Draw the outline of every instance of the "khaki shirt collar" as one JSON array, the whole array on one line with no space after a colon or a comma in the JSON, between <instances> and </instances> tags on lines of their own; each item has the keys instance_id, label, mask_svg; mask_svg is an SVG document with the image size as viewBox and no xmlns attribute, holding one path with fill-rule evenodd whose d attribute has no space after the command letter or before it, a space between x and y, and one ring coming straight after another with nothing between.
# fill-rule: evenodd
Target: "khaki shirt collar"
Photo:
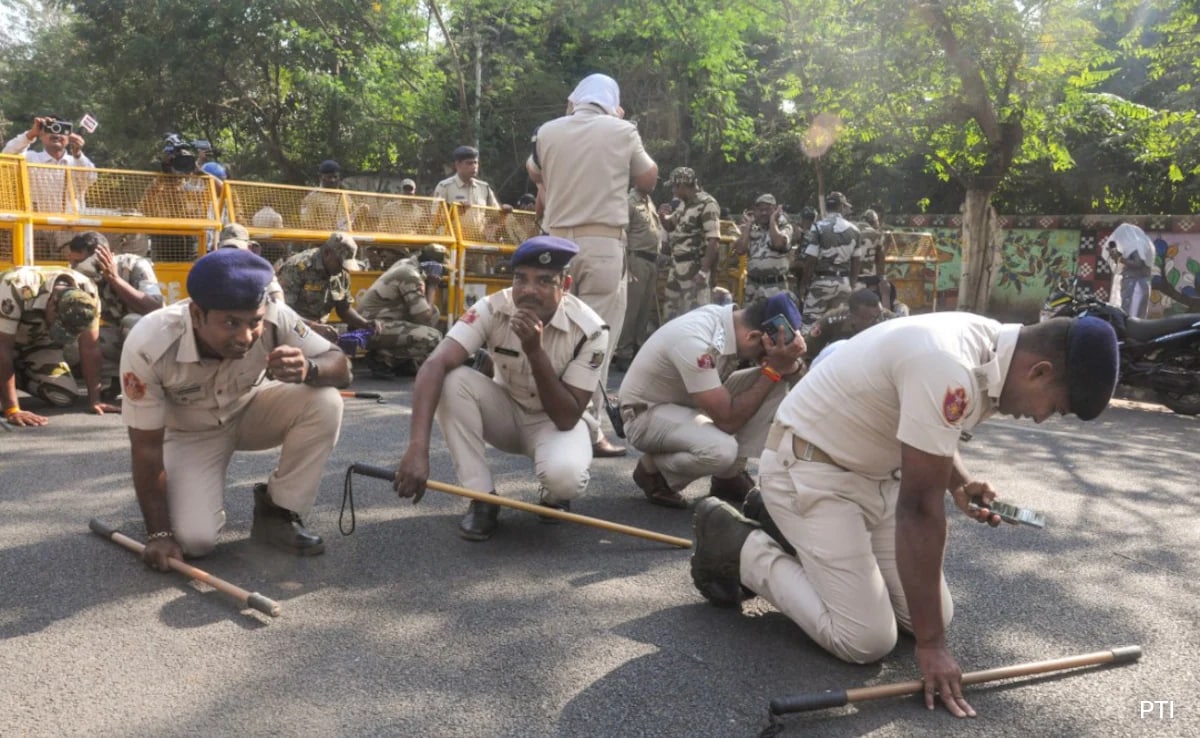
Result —
<instances>
[{"instance_id":1,"label":"khaki shirt collar","mask_svg":"<svg viewBox=\"0 0 1200 738\"><path fill-rule=\"evenodd\" d=\"M986 380L986 392L991 401L994 408L998 408L1000 396L1008 374L1014 354L1021 326L1020 324L1003 324L1000 329L996 339L995 353L991 360L980 368L982 377Z\"/></svg>"}]
</instances>

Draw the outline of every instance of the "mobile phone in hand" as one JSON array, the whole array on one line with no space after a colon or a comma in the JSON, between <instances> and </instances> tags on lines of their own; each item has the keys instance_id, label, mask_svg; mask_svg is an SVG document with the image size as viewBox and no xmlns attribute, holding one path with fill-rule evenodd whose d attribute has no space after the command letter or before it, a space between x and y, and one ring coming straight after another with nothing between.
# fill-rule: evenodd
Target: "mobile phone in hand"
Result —
<instances>
[{"instance_id":1,"label":"mobile phone in hand","mask_svg":"<svg viewBox=\"0 0 1200 738\"><path fill-rule=\"evenodd\" d=\"M1040 529L1045 527L1045 519L1044 515L1028 508L1024 508L997 500L993 500L990 504L984 504L981 498L975 497L969 501L969 506L974 509L985 508L998 515L1006 522L1026 525Z\"/></svg>"},{"instance_id":2,"label":"mobile phone in hand","mask_svg":"<svg viewBox=\"0 0 1200 738\"><path fill-rule=\"evenodd\" d=\"M761 329L768 335L772 343L776 343L776 338L780 329L783 329L785 336L785 344L789 344L795 340L795 330L785 315L781 314L776 314L762 323Z\"/></svg>"}]
</instances>

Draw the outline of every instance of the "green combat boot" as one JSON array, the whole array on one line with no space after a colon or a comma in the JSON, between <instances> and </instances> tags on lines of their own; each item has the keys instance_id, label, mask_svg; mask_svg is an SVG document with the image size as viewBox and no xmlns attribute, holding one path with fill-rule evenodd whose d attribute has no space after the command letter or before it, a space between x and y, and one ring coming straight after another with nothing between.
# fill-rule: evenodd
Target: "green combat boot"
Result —
<instances>
[{"instance_id":1,"label":"green combat boot","mask_svg":"<svg viewBox=\"0 0 1200 738\"><path fill-rule=\"evenodd\" d=\"M254 486L254 498L255 502L251 536L253 540L271 545L289 553L299 556L314 556L324 552L324 543L320 537L306 530L300 517L297 513L278 506L269 497L267 484L259 483Z\"/></svg>"},{"instance_id":2,"label":"green combat boot","mask_svg":"<svg viewBox=\"0 0 1200 738\"><path fill-rule=\"evenodd\" d=\"M759 528L758 524L745 517L729 504L714 497L706 497L696 505L693 527L695 543L690 565L694 585L701 594L713 604L720 607L736 607L745 597L740 581L739 570L740 552L749 534Z\"/></svg>"}]
</instances>

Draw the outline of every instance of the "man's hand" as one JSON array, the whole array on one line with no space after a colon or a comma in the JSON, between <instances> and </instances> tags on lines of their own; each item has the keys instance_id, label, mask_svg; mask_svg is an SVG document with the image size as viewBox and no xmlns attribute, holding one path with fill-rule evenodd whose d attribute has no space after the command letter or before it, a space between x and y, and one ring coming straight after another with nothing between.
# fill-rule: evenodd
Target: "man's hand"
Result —
<instances>
[{"instance_id":1,"label":"man's hand","mask_svg":"<svg viewBox=\"0 0 1200 738\"><path fill-rule=\"evenodd\" d=\"M20 411L6 417L6 421L10 424L15 426L24 427L43 426L48 425L49 419L45 417L26 410L18 410Z\"/></svg>"},{"instance_id":2,"label":"man's hand","mask_svg":"<svg viewBox=\"0 0 1200 738\"><path fill-rule=\"evenodd\" d=\"M658 211L660 216L664 218L668 217L672 214L673 210L669 203L662 203L659 207Z\"/></svg>"},{"instance_id":3,"label":"man's hand","mask_svg":"<svg viewBox=\"0 0 1200 738\"><path fill-rule=\"evenodd\" d=\"M337 330L334 326L328 324L315 321L308 321L308 325L319 335L332 343L336 344L339 336Z\"/></svg>"},{"instance_id":4,"label":"man's hand","mask_svg":"<svg viewBox=\"0 0 1200 738\"><path fill-rule=\"evenodd\" d=\"M400 498L413 498L413 504L419 502L425 491L429 475L429 466L428 453L423 453L410 445L407 449L396 471L393 481L393 487Z\"/></svg>"},{"instance_id":5,"label":"man's hand","mask_svg":"<svg viewBox=\"0 0 1200 738\"><path fill-rule=\"evenodd\" d=\"M933 710L935 706L935 694L939 695L949 712L958 717L976 717L976 712L962 697L961 669L945 645L933 646L916 646L916 659L923 678L926 709Z\"/></svg>"},{"instance_id":6,"label":"man's hand","mask_svg":"<svg viewBox=\"0 0 1200 738\"><path fill-rule=\"evenodd\" d=\"M26 135L27 139L31 141L36 140L40 134L44 131L44 125L51 119L44 117L34 117L32 120L31 126Z\"/></svg>"},{"instance_id":7,"label":"man's hand","mask_svg":"<svg viewBox=\"0 0 1200 738\"><path fill-rule=\"evenodd\" d=\"M511 323L514 332L518 337L527 356L542 350L542 335L543 325L540 319L530 311L525 309L518 309L513 316Z\"/></svg>"},{"instance_id":8,"label":"man's hand","mask_svg":"<svg viewBox=\"0 0 1200 738\"><path fill-rule=\"evenodd\" d=\"M169 557L182 560L183 556L181 548L173 537L152 539L145 545L141 556L146 565L164 572L170 569L168 562Z\"/></svg>"},{"instance_id":9,"label":"man's hand","mask_svg":"<svg viewBox=\"0 0 1200 738\"><path fill-rule=\"evenodd\" d=\"M991 512L988 506L996 499L997 493L989 482L983 482L973 481L958 487L950 492L956 506L966 515L980 522L996 527L1002 522L1000 515ZM975 508L970 507L971 498L979 498L983 503Z\"/></svg>"},{"instance_id":10,"label":"man's hand","mask_svg":"<svg viewBox=\"0 0 1200 738\"><path fill-rule=\"evenodd\" d=\"M91 403L89 409L92 414L103 415L106 413L117 413L121 412L120 406L113 405L102 401L96 401L98 402Z\"/></svg>"},{"instance_id":11,"label":"man's hand","mask_svg":"<svg viewBox=\"0 0 1200 738\"><path fill-rule=\"evenodd\" d=\"M764 332L760 339L765 350L764 363L773 370L781 375L788 376L798 371L799 358L806 353L807 347L804 339L799 332L795 332L792 342L787 342L787 335L785 330L781 327L773 338Z\"/></svg>"},{"instance_id":12,"label":"man's hand","mask_svg":"<svg viewBox=\"0 0 1200 738\"><path fill-rule=\"evenodd\" d=\"M302 383L305 378L307 366L307 360L302 350L294 346L282 345L272 350L267 357L267 367L266 371L269 378L288 383Z\"/></svg>"},{"instance_id":13,"label":"man's hand","mask_svg":"<svg viewBox=\"0 0 1200 738\"><path fill-rule=\"evenodd\" d=\"M99 244L95 252L97 269L105 280L111 281L116 274L116 265L115 258L110 248L105 244Z\"/></svg>"},{"instance_id":14,"label":"man's hand","mask_svg":"<svg viewBox=\"0 0 1200 738\"><path fill-rule=\"evenodd\" d=\"M84 139L79 135L75 133L71 133L68 137L66 147L68 151L72 156L77 157L81 154L85 143Z\"/></svg>"}]
</instances>

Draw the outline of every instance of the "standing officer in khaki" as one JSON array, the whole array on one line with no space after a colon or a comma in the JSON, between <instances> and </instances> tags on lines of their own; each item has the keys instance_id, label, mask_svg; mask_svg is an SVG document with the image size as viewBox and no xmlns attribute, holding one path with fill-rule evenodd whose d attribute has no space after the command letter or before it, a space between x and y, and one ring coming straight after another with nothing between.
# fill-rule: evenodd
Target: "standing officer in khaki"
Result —
<instances>
[{"instance_id":1,"label":"standing officer in khaki","mask_svg":"<svg viewBox=\"0 0 1200 738\"><path fill-rule=\"evenodd\" d=\"M300 516L311 510L328 457L339 436L343 405L337 387L347 387L351 380L349 360L341 351L316 334L290 308L265 298L273 274L270 264L250 251L227 247L205 255L194 264L186 281L190 297L144 317L131 332L122 355L123 417L130 435L134 486L148 533L143 559L165 571L168 557L201 556L211 551L225 522L224 499L226 470L234 450L259 450L282 446L279 463L266 482L254 486L254 516L251 537L297 555L316 555L325 549L321 538L305 530Z\"/></svg>"},{"instance_id":2,"label":"standing officer in khaki","mask_svg":"<svg viewBox=\"0 0 1200 738\"><path fill-rule=\"evenodd\" d=\"M740 503L755 483L744 470L746 459L760 455L774 411L788 390L782 379L798 376L805 345L797 330L800 324L800 313L787 294L758 300L742 310L732 305L705 305L667 323L651 336L631 365L620 388L621 413L629 443L644 453L633 471L633 479L653 504L684 509L687 503L678 492L699 477L711 475L710 495ZM782 343L783 329L772 335L764 331L764 321L782 314L796 332L794 341ZM739 361L750 361L752 368L736 371Z\"/></svg>"},{"instance_id":3,"label":"standing officer in khaki","mask_svg":"<svg viewBox=\"0 0 1200 738\"><path fill-rule=\"evenodd\" d=\"M626 312L617 348L614 352L613 363L623 371L628 369L634 355L661 322L658 300L658 264L662 234L658 213L650 196L631 187L628 195L629 211L629 224L627 237L628 297Z\"/></svg>"},{"instance_id":4,"label":"standing officer in khaki","mask_svg":"<svg viewBox=\"0 0 1200 738\"><path fill-rule=\"evenodd\" d=\"M478 241L488 240L485 233L485 207L499 208L499 203L492 189L488 183L477 178L480 164L478 150L470 146L463 145L456 148L452 155L456 174L437 183L431 197L444 200L450 208L459 207L458 214L464 231L463 235L467 240Z\"/></svg>"},{"instance_id":5,"label":"standing officer in khaki","mask_svg":"<svg viewBox=\"0 0 1200 738\"><path fill-rule=\"evenodd\" d=\"M351 237L343 233L333 233L322 246L306 250L287 258L278 269L278 282L283 292L284 300L308 325L330 341L337 341L338 331L324 320L331 310L335 308L342 320L352 329L371 329L379 333L379 325L363 317L352 306L349 271L359 271L360 267L356 259L357 245Z\"/></svg>"},{"instance_id":6,"label":"standing officer in khaki","mask_svg":"<svg viewBox=\"0 0 1200 738\"><path fill-rule=\"evenodd\" d=\"M762 507L755 517L763 530L720 501L703 500L695 515L696 542L691 567L695 587L714 604L733 607L741 601L743 586L768 600L832 655L856 664L876 661L896 648L898 627L913 633L928 709L934 709L935 692L956 717L976 714L962 697L960 669L945 640L954 607L942 569L947 537L946 496L968 517L997 526L1001 519L986 508L998 495L990 483L970 475L957 450L963 435L997 412L1039 423L1052 415L1073 413L1086 422L1098 416L1110 401L1119 371L1115 330L1099 318L1057 319L1028 326L1008 325L969 313L940 313L878 324L839 347L796 385L780 405L759 464ZM968 506L978 496L983 509Z\"/></svg>"},{"instance_id":7,"label":"standing officer in khaki","mask_svg":"<svg viewBox=\"0 0 1200 738\"><path fill-rule=\"evenodd\" d=\"M446 248L439 244L430 244L409 257L399 259L371 285L360 301L360 311L365 319L378 323L379 331L370 336L366 344L368 365L376 376L392 376L401 362L421 362L434 350L443 337L437 327L440 316L437 306Z\"/></svg>"},{"instance_id":8,"label":"standing officer in khaki","mask_svg":"<svg viewBox=\"0 0 1200 738\"><path fill-rule=\"evenodd\" d=\"M137 255L126 253L114 254L111 250L107 238L99 232L89 231L76 235L68 244L67 259L72 268L93 280L99 291L102 324L99 329L99 342L102 354L101 381L106 394L113 396L120 390L118 372L121 349L130 330L146 314L162 307L164 302L160 286L150 260Z\"/></svg>"},{"instance_id":9,"label":"standing officer in khaki","mask_svg":"<svg viewBox=\"0 0 1200 738\"><path fill-rule=\"evenodd\" d=\"M696 173L690 167L676 167L670 176L674 196L680 200L679 206L674 210L666 203L660 206L660 215L664 227L670 234L669 243L672 266L666 285L664 319L669 321L698 306L711 303L712 273L719 261L720 207L712 196L700 189Z\"/></svg>"},{"instance_id":10,"label":"standing officer in khaki","mask_svg":"<svg viewBox=\"0 0 1200 738\"><path fill-rule=\"evenodd\" d=\"M597 383L608 341L607 330L599 316L581 300L568 293L571 280L565 269L579 249L573 242L550 236L537 236L523 243L512 255L513 286L477 301L449 331L446 338L423 364L414 383L410 441L397 470L394 485L401 497L420 496L428 479L430 434L435 410L461 486L497 493L485 455L485 443L532 458L540 489L540 504L564 511L587 487L591 457L590 430L581 417ZM497 528L499 506L473 500L459 527L462 538L475 541L488 540ZM485 345L490 349L494 364L494 379L463 364Z\"/></svg>"},{"instance_id":11,"label":"standing officer in khaki","mask_svg":"<svg viewBox=\"0 0 1200 738\"><path fill-rule=\"evenodd\" d=\"M77 384L65 359L64 348L77 340L82 374L87 388L88 406L93 413L117 412L119 408L103 403L100 394L101 351L98 342L99 302L95 285L84 276L66 267L14 267L0 274L0 398L6 423L21 426L40 426L48 424L48 418L20 408L16 389L22 389L56 407L66 407L77 402Z\"/></svg>"},{"instance_id":12,"label":"standing officer in khaki","mask_svg":"<svg viewBox=\"0 0 1200 738\"><path fill-rule=\"evenodd\" d=\"M744 302L748 304L757 298L768 298L781 293L790 293L788 282L790 261L789 248L792 235L792 228L783 215L783 211L772 194L763 194L756 199L754 209L745 213L748 223L734 243L735 254L748 254Z\"/></svg>"},{"instance_id":13,"label":"standing officer in khaki","mask_svg":"<svg viewBox=\"0 0 1200 738\"><path fill-rule=\"evenodd\" d=\"M535 135L527 169L534 182L541 186L545 202L543 225L549 234L574 241L581 251L570 266L574 294L599 314L611 332L600 375L601 386L607 386L608 368L623 326L627 300L624 233L630 217L626 192L632 178L634 189L649 196L657 182L658 167L645 151L636 126L624 120L616 81L606 75L594 74L583 79L568 98L567 114L541 126ZM594 455L604 457L625 455L625 448L613 445L604 435L601 426L603 399L599 386L595 388L588 421L594 428Z\"/></svg>"},{"instance_id":14,"label":"standing officer in khaki","mask_svg":"<svg viewBox=\"0 0 1200 738\"><path fill-rule=\"evenodd\" d=\"M816 223L808 233L805 250L804 273L798 296L804 301L803 316L806 325L811 325L849 296L852 287L857 281L862 262L862 242L858 229L843 216L850 212L850 203L841 192L832 192L826 199L827 216Z\"/></svg>"}]
</instances>

